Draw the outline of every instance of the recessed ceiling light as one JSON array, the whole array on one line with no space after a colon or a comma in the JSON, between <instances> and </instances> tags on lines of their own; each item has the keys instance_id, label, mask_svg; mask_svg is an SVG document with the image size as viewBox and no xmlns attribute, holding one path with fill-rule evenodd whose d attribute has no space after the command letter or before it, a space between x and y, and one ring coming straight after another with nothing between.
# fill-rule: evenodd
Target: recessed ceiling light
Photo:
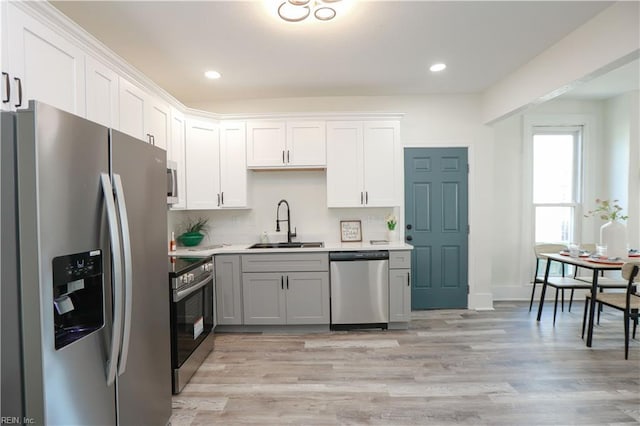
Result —
<instances>
[{"instance_id":1,"label":"recessed ceiling light","mask_svg":"<svg viewBox=\"0 0 640 426\"><path fill-rule=\"evenodd\" d=\"M438 72L443 70L446 68L446 64L442 63L438 63L434 64L430 67L430 71L434 72Z\"/></svg>"},{"instance_id":2,"label":"recessed ceiling light","mask_svg":"<svg viewBox=\"0 0 640 426\"><path fill-rule=\"evenodd\" d=\"M206 71L204 74L206 78L211 79L218 79L222 76L221 75L220 73L216 71L210 70L211 71Z\"/></svg>"}]
</instances>

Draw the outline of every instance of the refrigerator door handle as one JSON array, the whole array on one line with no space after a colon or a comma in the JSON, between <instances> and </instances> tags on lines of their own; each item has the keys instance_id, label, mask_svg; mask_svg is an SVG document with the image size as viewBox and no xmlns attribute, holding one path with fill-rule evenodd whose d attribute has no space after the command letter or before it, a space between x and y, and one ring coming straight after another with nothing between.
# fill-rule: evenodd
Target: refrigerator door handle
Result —
<instances>
[{"instance_id":1,"label":"refrigerator door handle","mask_svg":"<svg viewBox=\"0 0 640 426\"><path fill-rule=\"evenodd\" d=\"M120 351L123 310L122 267L120 240L117 221L117 216L113 193L113 188L108 174L101 172L101 181L105 202L110 239L111 252L113 267L113 320L110 352L106 367L107 385L110 386L114 383L117 369L118 355Z\"/></svg>"},{"instance_id":2,"label":"refrigerator door handle","mask_svg":"<svg viewBox=\"0 0 640 426\"><path fill-rule=\"evenodd\" d=\"M124 260L124 286L125 290L124 303L124 332L122 338L122 345L120 353L118 375L122 375L126 369L130 339L132 310L132 256L130 235L124 191L120 174L113 174L113 181L117 206L120 219Z\"/></svg>"}]
</instances>

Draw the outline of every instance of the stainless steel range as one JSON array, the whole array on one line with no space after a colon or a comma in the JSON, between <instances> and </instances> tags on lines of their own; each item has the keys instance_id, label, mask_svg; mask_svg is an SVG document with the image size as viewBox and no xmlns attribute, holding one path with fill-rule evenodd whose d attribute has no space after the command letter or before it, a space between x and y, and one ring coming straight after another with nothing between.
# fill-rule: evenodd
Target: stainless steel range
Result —
<instances>
[{"instance_id":1,"label":"stainless steel range","mask_svg":"<svg viewBox=\"0 0 640 426\"><path fill-rule=\"evenodd\" d=\"M213 348L214 270L214 264L212 258L186 258L169 256L169 274L171 301L171 332L172 378L173 394L179 394Z\"/></svg>"}]
</instances>

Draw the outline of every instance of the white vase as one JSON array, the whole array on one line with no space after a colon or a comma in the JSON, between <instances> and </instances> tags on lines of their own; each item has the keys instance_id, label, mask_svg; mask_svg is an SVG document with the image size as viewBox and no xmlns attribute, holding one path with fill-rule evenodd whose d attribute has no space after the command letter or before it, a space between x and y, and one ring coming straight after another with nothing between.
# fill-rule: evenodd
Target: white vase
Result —
<instances>
[{"instance_id":1,"label":"white vase","mask_svg":"<svg viewBox=\"0 0 640 426\"><path fill-rule=\"evenodd\" d=\"M628 254L627 247L627 232L626 225L617 221L610 221L601 226L600 231L600 244L607 247L607 257L617 257L626 258Z\"/></svg>"},{"instance_id":2,"label":"white vase","mask_svg":"<svg viewBox=\"0 0 640 426\"><path fill-rule=\"evenodd\" d=\"M388 229L387 232L387 239L390 243L392 242L396 242L398 239L398 233L397 229L391 230Z\"/></svg>"}]
</instances>

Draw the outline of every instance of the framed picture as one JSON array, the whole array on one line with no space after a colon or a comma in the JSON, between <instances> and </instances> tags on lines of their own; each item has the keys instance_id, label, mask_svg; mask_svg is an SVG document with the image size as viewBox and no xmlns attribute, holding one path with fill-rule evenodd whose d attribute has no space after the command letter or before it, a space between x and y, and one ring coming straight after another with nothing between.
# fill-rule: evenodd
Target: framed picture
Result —
<instances>
[{"instance_id":1,"label":"framed picture","mask_svg":"<svg viewBox=\"0 0 640 426\"><path fill-rule=\"evenodd\" d=\"M346 221L340 221L341 235L341 242L362 242L361 220L348 220Z\"/></svg>"}]
</instances>

